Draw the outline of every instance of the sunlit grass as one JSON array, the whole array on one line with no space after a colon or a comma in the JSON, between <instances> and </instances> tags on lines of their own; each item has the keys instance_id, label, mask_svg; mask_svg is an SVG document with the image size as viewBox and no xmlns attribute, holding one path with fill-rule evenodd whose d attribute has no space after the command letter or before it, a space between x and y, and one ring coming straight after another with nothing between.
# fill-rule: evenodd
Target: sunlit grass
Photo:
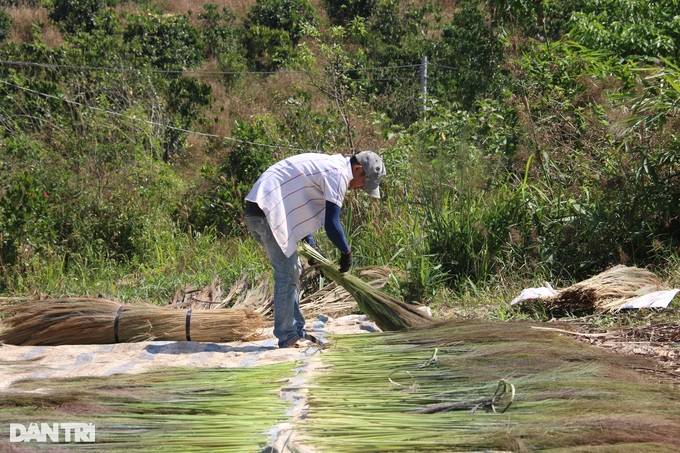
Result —
<instances>
[{"instance_id":1,"label":"sunlit grass","mask_svg":"<svg viewBox=\"0 0 680 453\"><path fill-rule=\"evenodd\" d=\"M232 451L257 452L267 445L272 427L286 419L286 403L279 398L279 388L293 372L294 362L243 369L171 368L152 373L121 375L92 378L28 380L15 385L13 393L5 395L0 403L0 428L4 434L9 432L8 423L57 423L73 422L94 423L96 428L96 444L68 444L69 449L121 449L127 451Z\"/></svg>"},{"instance_id":2,"label":"sunlit grass","mask_svg":"<svg viewBox=\"0 0 680 453\"><path fill-rule=\"evenodd\" d=\"M465 322L409 332L337 337L336 347L323 355L326 368L314 378L310 392L310 415L302 427L303 431L321 451L345 452L430 451L523 451L560 449L566 446L585 449L606 445L610 448L669 451L676 447L672 432L680 421L680 411L671 388L654 383L633 372L631 359L612 355L563 336L532 331L530 324L507 323ZM501 378L513 384L517 392L513 402L504 413L495 413L479 401L490 400ZM420 415L417 410L447 402L458 409Z\"/></svg>"}]
</instances>

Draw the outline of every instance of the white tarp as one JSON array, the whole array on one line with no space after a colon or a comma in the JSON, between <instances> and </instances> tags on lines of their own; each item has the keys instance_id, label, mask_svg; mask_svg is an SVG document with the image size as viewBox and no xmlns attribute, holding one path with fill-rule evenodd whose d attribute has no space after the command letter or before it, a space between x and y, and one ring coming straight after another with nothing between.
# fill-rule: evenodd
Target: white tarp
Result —
<instances>
[{"instance_id":1,"label":"white tarp","mask_svg":"<svg viewBox=\"0 0 680 453\"><path fill-rule=\"evenodd\" d=\"M678 293L680 289L673 289L671 290L665 290L648 293L630 300L625 306L621 307L623 309L658 308L666 308ZM511 305L515 305L523 301L535 299L549 298L558 294L558 292L554 290L548 285L544 287L528 288L521 291L520 295L510 302Z\"/></svg>"}]
</instances>

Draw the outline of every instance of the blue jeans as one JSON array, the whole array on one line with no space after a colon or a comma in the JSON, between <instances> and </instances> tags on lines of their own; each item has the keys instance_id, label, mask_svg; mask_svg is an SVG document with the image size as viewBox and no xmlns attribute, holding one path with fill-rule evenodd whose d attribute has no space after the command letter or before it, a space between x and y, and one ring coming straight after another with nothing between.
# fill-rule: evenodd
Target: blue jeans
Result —
<instances>
[{"instance_id":1,"label":"blue jeans","mask_svg":"<svg viewBox=\"0 0 680 453\"><path fill-rule=\"evenodd\" d=\"M265 217L245 215L245 221L246 225L254 238L263 245L274 271L274 335L278 340L278 347L287 347L301 338L305 338L306 332L304 328L305 321L300 309L299 295L300 291L300 277L302 269L297 253L287 258L273 236L269 225Z\"/></svg>"}]
</instances>

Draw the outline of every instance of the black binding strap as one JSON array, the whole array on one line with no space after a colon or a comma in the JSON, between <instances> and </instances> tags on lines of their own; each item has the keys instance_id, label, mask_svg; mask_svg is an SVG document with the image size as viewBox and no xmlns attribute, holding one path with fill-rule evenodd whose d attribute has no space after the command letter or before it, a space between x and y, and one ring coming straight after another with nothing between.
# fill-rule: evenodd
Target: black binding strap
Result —
<instances>
[{"instance_id":1,"label":"black binding strap","mask_svg":"<svg viewBox=\"0 0 680 453\"><path fill-rule=\"evenodd\" d=\"M187 341L191 341L190 332L190 322L192 309L189 309L186 314L185 328L186 334L186 339Z\"/></svg>"},{"instance_id":2,"label":"black binding strap","mask_svg":"<svg viewBox=\"0 0 680 453\"><path fill-rule=\"evenodd\" d=\"M115 343L119 343L119 336L118 332L119 324L119 319L124 307L123 305L119 306L119 307L115 316L114 323L114 335Z\"/></svg>"}]
</instances>

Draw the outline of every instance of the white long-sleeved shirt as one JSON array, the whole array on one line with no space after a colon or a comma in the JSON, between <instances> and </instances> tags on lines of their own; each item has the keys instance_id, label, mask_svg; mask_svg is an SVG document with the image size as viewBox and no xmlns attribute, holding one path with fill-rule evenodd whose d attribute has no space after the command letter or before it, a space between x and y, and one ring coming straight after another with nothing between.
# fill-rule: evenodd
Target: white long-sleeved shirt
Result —
<instances>
[{"instance_id":1,"label":"white long-sleeved shirt","mask_svg":"<svg viewBox=\"0 0 680 453\"><path fill-rule=\"evenodd\" d=\"M290 157L274 164L262 174L245 199L257 203L265 214L275 239L286 256L290 257L296 250L297 242L324 226L326 201L341 206L353 176L349 157L345 157L339 154L333 155L307 153Z\"/></svg>"}]
</instances>

